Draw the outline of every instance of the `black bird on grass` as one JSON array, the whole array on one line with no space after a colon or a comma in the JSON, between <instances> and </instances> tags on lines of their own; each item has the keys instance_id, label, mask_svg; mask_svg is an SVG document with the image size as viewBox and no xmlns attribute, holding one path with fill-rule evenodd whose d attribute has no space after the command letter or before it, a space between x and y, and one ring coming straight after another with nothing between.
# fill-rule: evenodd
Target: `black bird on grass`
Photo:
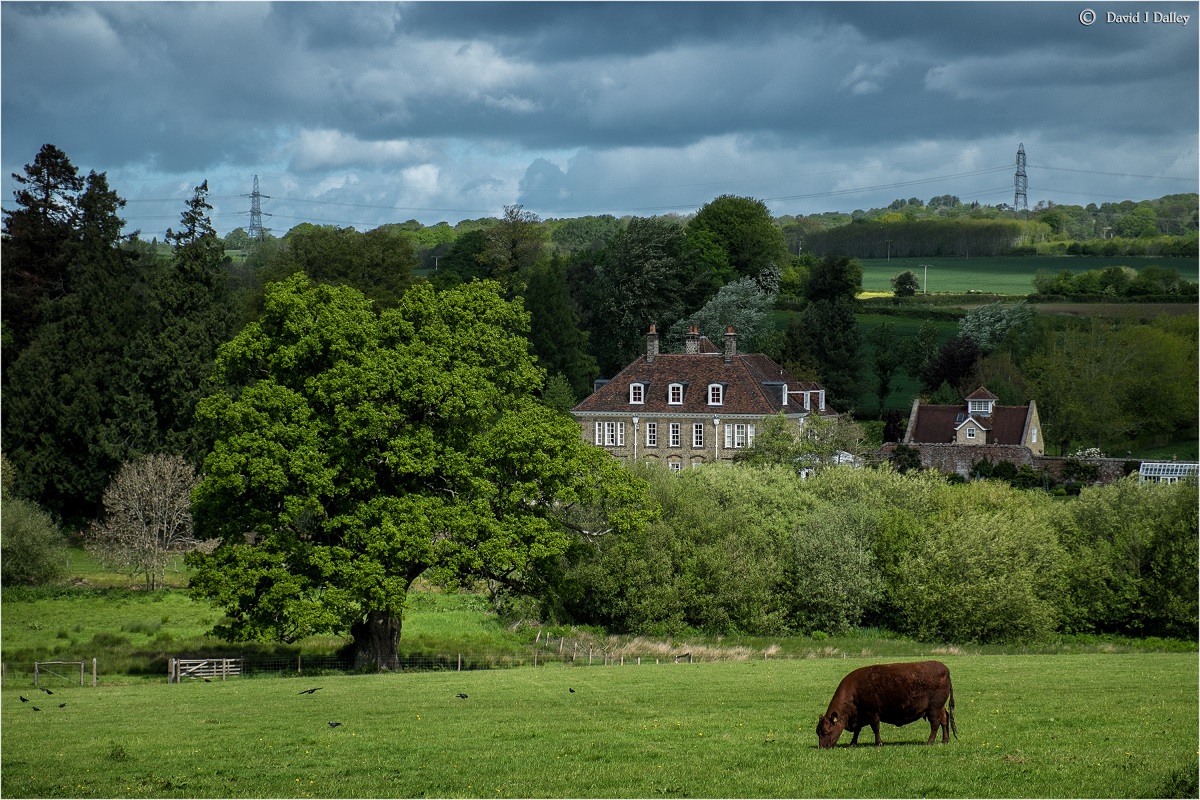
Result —
<instances>
[{"instance_id":1,"label":"black bird on grass","mask_svg":"<svg viewBox=\"0 0 1200 800\"><path fill-rule=\"evenodd\" d=\"M309 689L299 692L300 696L306 694L312 695L312 694L324 687L317 687Z\"/></svg>"},{"instance_id":2,"label":"black bird on grass","mask_svg":"<svg viewBox=\"0 0 1200 800\"><path fill-rule=\"evenodd\" d=\"M44 692L48 695L52 695L53 693L52 691L46 688L40 686L40 690Z\"/></svg>"},{"instance_id":3,"label":"black bird on grass","mask_svg":"<svg viewBox=\"0 0 1200 800\"><path fill-rule=\"evenodd\" d=\"M28 699L23 696L19 696L19 698L22 703L25 703L29 702Z\"/></svg>"},{"instance_id":4,"label":"black bird on grass","mask_svg":"<svg viewBox=\"0 0 1200 800\"><path fill-rule=\"evenodd\" d=\"M467 699L468 695L464 693L459 693L455 695L457 696L455 697L462 699Z\"/></svg>"},{"instance_id":5,"label":"black bird on grass","mask_svg":"<svg viewBox=\"0 0 1200 800\"><path fill-rule=\"evenodd\" d=\"M60 708L64 708L66 707L66 703L60 703L58 707Z\"/></svg>"},{"instance_id":6,"label":"black bird on grass","mask_svg":"<svg viewBox=\"0 0 1200 800\"><path fill-rule=\"evenodd\" d=\"M207 678L203 678L204 682L211 682L211 679Z\"/></svg>"},{"instance_id":7,"label":"black bird on grass","mask_svg":"<svg viewBox=\"0 0 1200 800\"><path fill-rule=\"evenodd\" d=\"M571 693L575 693L576 690L573 688L569 688L569 692Z\"/></svg>"},{"instance_id":8,"label":"black bird on grass","mask_svg":"<svg viewBox=\"0 0 1200 800\"><path fill-rule=\"evenodd\" d=\"M40 712L41 710L40 708L36 707L32 707L32 710L36 712Z\"/></svg>"},{"instance_id":9,"label":"black bird on grass","mask_svg":"<svg viewBox=\"0 0 1200 800\"><path fill-rule=\"evenodd\" d=\"M331 728L335 728L343 724L340 722L335 721L331 721L327 723Z\"/></svg>"}]
</instances>

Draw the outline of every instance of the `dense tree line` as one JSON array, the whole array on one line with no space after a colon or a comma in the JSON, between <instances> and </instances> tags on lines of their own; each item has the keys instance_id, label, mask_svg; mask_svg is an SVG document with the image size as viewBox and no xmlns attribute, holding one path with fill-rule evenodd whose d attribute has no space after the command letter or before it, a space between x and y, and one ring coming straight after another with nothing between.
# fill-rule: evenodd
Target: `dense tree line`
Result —
<instances>
[{"instance_id":1,"label":"dense tree line","mask_svg":"<svg viewBox=\"0 0 1200 800\"><path fill-rule=\"evenodd\" d=\"M1184 279L1176 268L1156 265L1148 265L1139 270L1118 266L1075 273L1066 269L1054 275L1042 270L1034 279L1033 288L1040 298L1063 298L1089 300L1113 300L1117 299L1146 300L1172 300L1178 302L1196 302L1198 284Z\"/></svg>"},{"instance_id":2,"label":"dense tree line","mask_svg":"<svg viewBox=\"0 0 1200 800\"><path fill-rule=\"evenodd\" d=\"M674 475L652 468L639 469L661 511L651 524L592 542L579 541L558 561L541 601L544 615L646 635L838 633L860 625L875 625L929 641L1008 642L1043 639L1058 633L1127 633L1196 638L1197 500L1194 486L1138 485L1136 477L1088 490L1065 505L1043 493L1022 492L994 480L954 486L935 473L833 468L803 482L787 467L709 467Z\"/></svg>"},{"instance_id":3,"label":"dense tree line","mask_svg":"<svg viewBox=\"0 0 1200 800\"><path fill-rule=\"evenodd\" d=\"M15 491L73 525L94 517L108 479L124 461L143 453L170 450L198 463L206 445L195 433L191 418L218 345L231 334L235 321L222 243L208 222L207 183L196 188L181 217L181 229L167 231L172 255L163 259L121 232L123 200L109 188L105 174L92 172L84 179L60 149L47 144L17 178L16 207L4 212L3 306L4 352L3 387L5 406L2 448L18 474Z\"/></svg>"},{"instance_id":4,"label":"dense tree line","mask_svg":"<svg viewBox=\"0 0 1200 800\"><path fill-rule=\"evenodd\" d=\"M829 253L846 254L861 258L954 256L991 256L1006 255L1027 247L1031 252L1034 246L1048 237L1049 229L1042 223L1011 220L939 219L886 221L879 223L861 218L849 224L810 235L806 247L820 256Z\"/></svg>"}]
</instances>

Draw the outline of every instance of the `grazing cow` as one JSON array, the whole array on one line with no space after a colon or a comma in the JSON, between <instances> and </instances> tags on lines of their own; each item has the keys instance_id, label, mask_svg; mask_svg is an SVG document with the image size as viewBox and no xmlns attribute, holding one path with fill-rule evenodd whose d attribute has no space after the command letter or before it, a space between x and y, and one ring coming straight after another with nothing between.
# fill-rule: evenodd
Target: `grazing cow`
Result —
<instances>
[{"instance_id":1,"label":"grazing cow","mask_svg":"<svg viewBox=\"0 0 1200 800\"><path fill-rule=\"evenodd\" d=\"M856 669L843 678L836 690L825 714L820 715L817 730L819 748L833 748L843 730L853 731L851 746L855 746L861 729L869 725L874 733L876 746L882 746L879 727L882 721L899 727L925 717L930 723L932 729L926 744L934 743L939 728L943 729L943 743L948 742L951 730L957 738L954 716L954 696L948 668L939 661L875 665Z\"/></svg>"}]
</instances>

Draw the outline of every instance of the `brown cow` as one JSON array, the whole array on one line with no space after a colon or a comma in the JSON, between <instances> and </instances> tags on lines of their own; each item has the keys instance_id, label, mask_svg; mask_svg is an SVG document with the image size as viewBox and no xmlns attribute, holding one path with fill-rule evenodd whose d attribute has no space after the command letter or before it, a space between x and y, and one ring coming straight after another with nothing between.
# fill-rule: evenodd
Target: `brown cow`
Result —
<instances>
[{"instance_id":1,"label":"brown cow","mask_svg":"<svg viewBox=\"0 0 1200 800\"><path fill-rule=\"evenodd\" d=\"M934 743L939 727L943 729L943 743L948 742L951 729L957 739L954 717L954 696L948 668L938 661L875 665L856 669L843 678L836 690L825 714L820 716L817 728L819 748L833 748L844 729L854 732L850 746L856 746L860 730L869 725L874 733L876 746L882 746L879 729L881 721L899 727L925 717L930 723L932 729L926 744Z\"/></svg>"}]
</instances>

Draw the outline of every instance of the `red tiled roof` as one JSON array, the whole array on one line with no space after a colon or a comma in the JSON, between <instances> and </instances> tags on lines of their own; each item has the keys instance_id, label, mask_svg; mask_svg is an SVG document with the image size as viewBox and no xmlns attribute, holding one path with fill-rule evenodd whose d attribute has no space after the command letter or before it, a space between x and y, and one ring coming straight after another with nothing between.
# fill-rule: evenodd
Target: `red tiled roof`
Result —
<instances>
[{"instance_id":1,"label":"red tiled roof","mask_svg":"<svg viewBox=\"0 0 1200 800\"><path fill-rule=\"evenodd\" d=\"M783 410L787 413L802 413L804 409L803 397L793 393L801 391L819 392L823 387L816 383L799 381L767 356L760 354L735 355L727 366L722 352L704 347L707 338L701 338L701 354L660 354L649 364L643 354L571 410L575 412L771 415ZM668 404L668 386L673 383L685 383L683 405ZM720 406L708 405L708 386L715 383L724 384L723 402ZM629 386L639 382L645 385L644 404L629 403ZM785 383L789 392L788 406L781 405L781 390ZM811 399L811 412L818 412L818 400L815 393ZM825 414L834 414L827 404Z\"/></svg>"},{"instance_id":2,"label":"red tiled roof","mask_svg":"<svg viewBox=\"0 0 1200 800\"><path fill-rule=\"evenodd\" d=\"M954 441L956 428L968 416L965 406L942 406L921 404L918 408L916 424L910 438L913 443L948 443ZM975 416L982 427L990 429L986 443L1021 445L1029 406L994 406L991 416Z\"/></svg>"}]
</instances>

